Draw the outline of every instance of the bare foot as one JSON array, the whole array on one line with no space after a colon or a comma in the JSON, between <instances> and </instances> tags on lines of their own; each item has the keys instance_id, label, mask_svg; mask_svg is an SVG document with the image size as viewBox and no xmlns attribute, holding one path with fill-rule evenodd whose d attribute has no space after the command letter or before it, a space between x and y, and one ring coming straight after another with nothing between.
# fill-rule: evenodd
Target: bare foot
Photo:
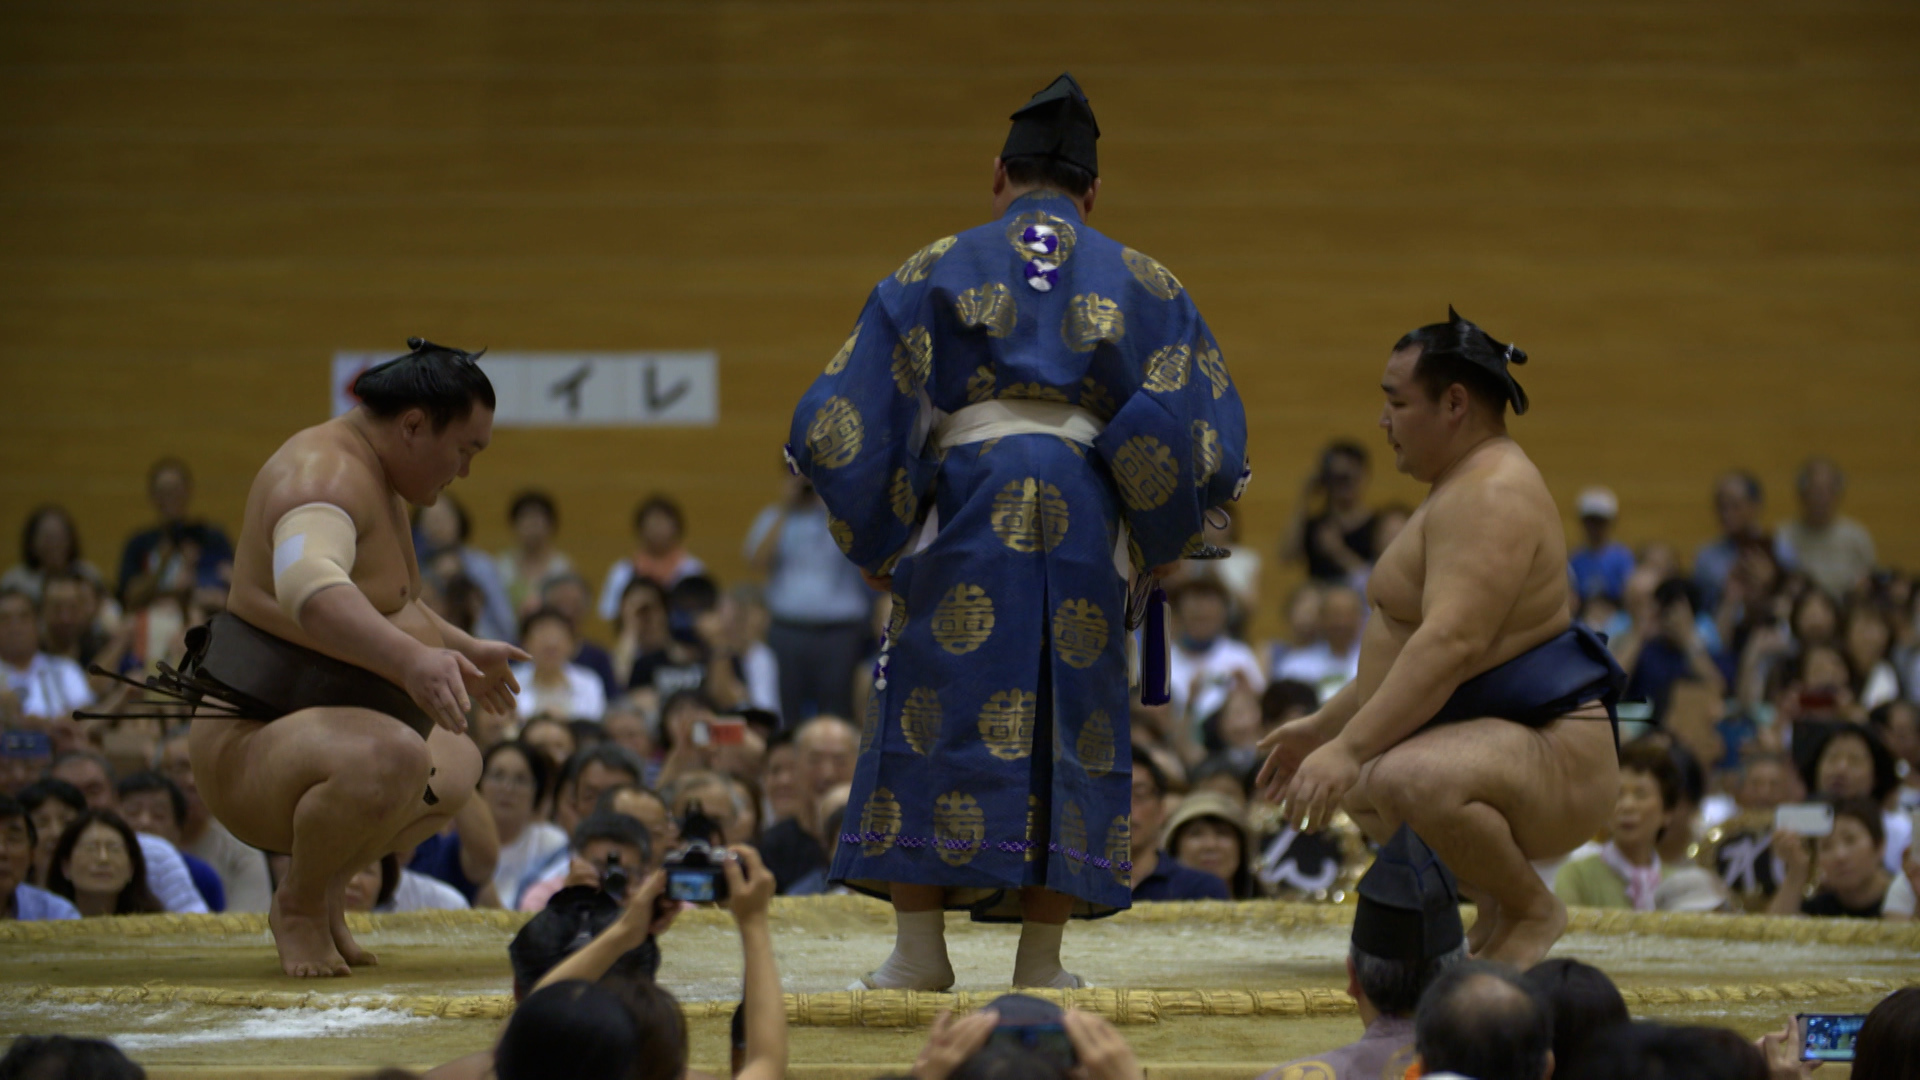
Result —
<instances>
[{"instance_id":1,"label":"bare foot","mask_svg":"<svg viewBox=\"0 0 1920 1080\"><path fill-rule=\"evenodd\" d=\"M300 978L336 977L350 975L350 969L335 946L324 913L310 914L290 905L276 892L270 907L269 921L283 970L289 976Z\"/></svg>"},{"instance_id":2,"label":"bare foot","mask_svg":"<svg viewBox=\"0 0 1920 1080\"><path fill-rule=\"evenodd\" d=\"M348 929L345 917L344 901L337 892L329 897L329 924L333 942L339 953L350 967L378 966L377 956L358 945Z\"/></svg>"},{"instance_id":3,"label":"bare foot","mask_svg":"<svg viewBox=\"0 0 1920 1080\"><path fill-rule=\"evenodd\" d=\"M1524 917L1509 917L1503 912L1497 932L1475 957L1507 964L1523 972L1541 961L1564 932L1568 921L1567 908L1557 897L1551 897L1551 908L1544 906Z\"/></svg>"}]
</instances>

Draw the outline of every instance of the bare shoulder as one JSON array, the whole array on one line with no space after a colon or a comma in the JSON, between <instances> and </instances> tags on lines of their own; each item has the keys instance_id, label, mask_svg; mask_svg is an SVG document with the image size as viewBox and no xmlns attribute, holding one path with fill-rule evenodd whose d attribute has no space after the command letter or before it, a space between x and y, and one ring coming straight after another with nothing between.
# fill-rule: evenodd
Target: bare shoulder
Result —
<instances>
[{"instance_id":1,"label":"bare shoulder","mask_svg":"<svg viewBox=\"0 0 1920 1080\"><path fill-rule=\"evenodd\" d=\"M1531 529L1545 525L1558 528L1558 513L1540 470L1514 441L1504 440L1477 452L1458 472L1436 487L1427 502L1430 524L1443 534L1459 529L1476 532L1491 529Z\"/></svg>"},{"instance_id":2,"label":"bare shoulder","mask_svg":"<svg viewBox=\"0 0 1920 1080\"><path fill-rule=\"evenodd\" d=\"M262 467L252 492L271 521L294 507L321 501L341 507L359 523L382 511L390 495L376 455L368 445L340 418L295 433Z\"/></svg>"}]
</instances>

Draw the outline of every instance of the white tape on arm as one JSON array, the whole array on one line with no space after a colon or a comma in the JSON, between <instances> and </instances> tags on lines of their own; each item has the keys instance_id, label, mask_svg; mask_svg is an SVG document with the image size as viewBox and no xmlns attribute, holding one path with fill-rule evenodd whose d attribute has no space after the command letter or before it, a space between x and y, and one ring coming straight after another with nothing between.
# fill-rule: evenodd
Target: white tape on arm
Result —
<instances>
[{"instance_id":1,"label":"white tape on arm","mask_svg":"<svg viewBox=\"0 0 1920 1080\"><path fill-rule=\"evenodd\" d=\"M315 593L337 585L351 585L350 573L356 557L357 532L351 517L340 507L326 503L308 503L287 512L275 526L273 566L275 593L282 609L297 622L301 608Z\"/></svg>"}]
</instances>

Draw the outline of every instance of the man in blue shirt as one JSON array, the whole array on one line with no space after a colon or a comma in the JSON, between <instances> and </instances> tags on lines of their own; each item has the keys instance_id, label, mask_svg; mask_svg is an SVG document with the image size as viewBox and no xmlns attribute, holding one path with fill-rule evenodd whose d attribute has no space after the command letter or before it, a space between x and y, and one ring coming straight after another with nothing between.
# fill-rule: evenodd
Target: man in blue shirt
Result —
<instances>
[{"instance_id":1,"label":"man in blue shirt","mask_svg":"<svg viewBox=\"0 0 1920 1080\"><path fill-rule=\"evenodd\" d=\"M1137 745L1132 748L1132 798L1130 820L1133 901L1224 900L1230 899L1225 883L1219 877L1187 867L1158 847L1165 816L1164 800L1166 785L1165 776L1146 751Z\"/></svg>"},{"instance_id":2,"label":"man in blue shirt","mask_svg":"<svg viewBox=\"0 0 1920 1080\"><path fill-rule=\"evenodd\" d=\"M130 537L123 551L118 584L120 601L129 611L145 605L157 595L203 591L223 598L230 577L233 554L231 541L217 525L189 520L188 508L192 493L192 478L185 461L165 457L153 465L149 474L149 497L160 517L160 524Z\"/></svg>"},{"instance_id":3,"label":"man in blue shirt","mask_svg":"<svg viewBox=\"0 0 1920 1080\"><path fill-rule=\"evenodd\" d=\"M1587 544L1570 555L1569 564L1577 599L1583 601L1594 596L1604 596L1618 604L1623 597L1627 580L1635 568L1634 556L1626 545L1611 538L1618 512L1617 498L1609 488L1590 487L1581 492L1577 501L1577 508Z\"/></svg>"},{"instance_id":4,"label":"man in blue shirt","mask_svg":"<svg viewBox=\"0 0 1920 1080\"><path fill-rule=\"evenodd\" d=\"M65 899L25 883L32 867L32 854L37 843L36 829L21 803L9 795L0 792L0 919L14 919L24 921L80 918L78 910Z\"/></svg>"}]
</instances>

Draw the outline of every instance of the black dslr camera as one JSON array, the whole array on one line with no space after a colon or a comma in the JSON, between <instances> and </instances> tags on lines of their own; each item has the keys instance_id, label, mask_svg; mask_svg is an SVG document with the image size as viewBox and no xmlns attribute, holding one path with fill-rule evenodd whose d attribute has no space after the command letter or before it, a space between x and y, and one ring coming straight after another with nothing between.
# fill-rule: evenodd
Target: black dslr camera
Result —
<instances>
[{"instance_id":1,"label":"black dslr camera","mask_svg":"<svg viewBox=\"0 0 1920 1080\"><path fill-rule=\"evenodd\" d=\"M723 836L717 823L703 813L700 803L695 801L689 804L686 815L680 826L682 845L665 856L663 865L667 878L665 896L672 901L703 904L723 903L729 895L723 867L729 856L725 849Z\"/></svg>"}]
</instances>

